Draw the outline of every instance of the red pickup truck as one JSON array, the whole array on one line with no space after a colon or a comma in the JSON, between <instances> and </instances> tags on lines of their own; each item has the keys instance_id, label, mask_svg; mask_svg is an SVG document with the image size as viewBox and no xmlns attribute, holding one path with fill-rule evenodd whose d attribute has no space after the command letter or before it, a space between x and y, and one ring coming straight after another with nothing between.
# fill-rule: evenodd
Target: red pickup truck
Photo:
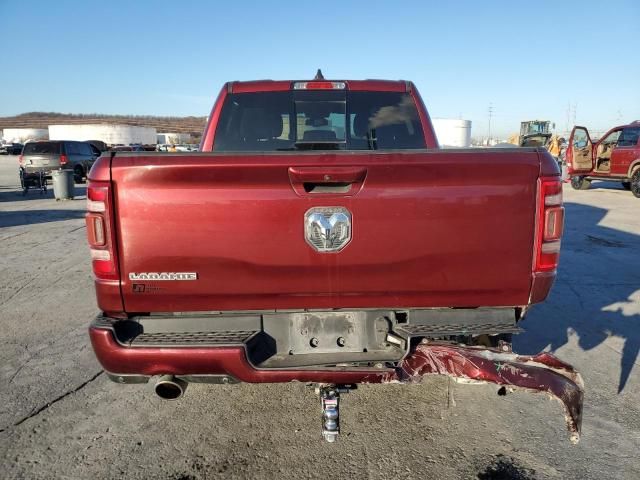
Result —
<instances>
[{"instance_id":1,"label":"red pickup truck","mask_svg":"<svg viewBox=\"0 0 640 480\"><path fill-rule=\"evenodd\" d=\"M505 388L517 387L546 393L562 401L573 440L577 440L581 422L582 382L575 370L548 353L522 357L512 352L510 339L529 307L545 299L555 278L563 225L562 189L557 162L542 148L440 150L427 112L413 83L402 81L328 81L320 76L310 81L230 82L223 87L212 110L199 152L170 154L111 152L99 158L89 174L87 228L100 313L89 328L94 352L111 379L122 384L155 381L155 393L166 399L180 398L189 382L306 382L317 385L322 407L322 434L327 441L334 441L339 431L339 396L360 383L410 383L430 374L447 375L459 380L492 382Z\"/></svg>"}]
</instances>

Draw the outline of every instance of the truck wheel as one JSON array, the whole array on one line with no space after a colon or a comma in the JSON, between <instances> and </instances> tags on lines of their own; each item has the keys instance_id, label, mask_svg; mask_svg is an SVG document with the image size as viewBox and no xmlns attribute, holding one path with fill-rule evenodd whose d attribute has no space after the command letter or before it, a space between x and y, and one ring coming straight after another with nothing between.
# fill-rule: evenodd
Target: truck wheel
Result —
<instances>
[{"instance_id":1,"label":"truck wheel","mask_svg":"<svg viewBox=\"0 0 640 480\"><path fill-rule=\"evenodd\" d=\"M626 190L630 190L631 188L631 182L629 181L624 181L620 183L622 183L622 187Z\"/></svg>"},{"instance_id":2,"label":"truck wheel","mask_svg":"<svg viewBox=\"0 0 640 480\"><path fill-rule=\"evenodd\" d=\"M636 169L631 178L630 187L631 192L632 192L635 197L640 198L640 168L639 168L637 169Z\"/></svg>"},{"instance_id":3,"label":"truck wheel","mask_svg":"<svg viewBox=\"0 0 640 480\"><path fill-rule=\"evenodd\" d=\"M576 190L588 190L591 184L591 180L586 179L585 177L579 176L575 176L571 178L571 186Z\"/></svg>"},{"instance_id":4,"label":"truck wheel","mask_svg":"<svg viewBox=\"0 0 640 480\"><path fill-rule=\"evenodd\" d=\"M74 169L74 181L76 184L80 184L84 183L84 171L82 167L78 165Z\"/></svg>"}]
</instances>

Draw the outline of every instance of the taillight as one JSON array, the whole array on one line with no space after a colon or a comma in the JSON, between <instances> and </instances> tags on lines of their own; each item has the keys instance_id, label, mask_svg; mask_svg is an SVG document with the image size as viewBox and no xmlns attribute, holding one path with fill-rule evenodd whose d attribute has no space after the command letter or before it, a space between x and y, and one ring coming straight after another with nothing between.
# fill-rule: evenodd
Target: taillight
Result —
<instances>
[{"instance_id":1,"label":"taillight","mask_svg":"<svg viewBox=\"0 0 640 480\"><path fill-rule=\"evenodd\" d=\"M22 154L20 154L18 160L20 165L23 165L24 163L24 158Z\"/></svg>"},{"instance_id":2,"label":"taillight","mask_svg":"<svg viewBox=\"0 0 640 480\"><path fill-rule=\"evenodd\" d=\"M114 245L115 239L110 222L111 209L110 190L109 182L102 182L90 181L87 187L87 208L88 212L86 216L87 235L91 253L93 272L98 279L119 279Z\"/></svg>"},{"instance_id":3,"label":"taillight","mask_svg":"<svg viewBox=\"0 0 640 480\"><path fill-rule=\"evenodd\" d=\"M535 265L534 271L551 271L556 269L558 264L564 221L564 208L562 205L562 184L559 177L544 177L539 180L538 187L538 211L536 239Z\"/></svg>"},{"instance_id":4,"label":"taillight","mask_svg":"<svg viewBox=\"0 0 640 480\"><path fill-rule=\"evenodd\" d=\"M91 246L104 246L106 243L105 229L104 219L102 215L92 213L88 213L86 218L87 222L87 227L88 239Z\"/></svg>"},{"instance_id":5,"label":"taillight","mask_svg":"<svg viewBox=\"0 0 640 480\"><path fill-rule=\"evenodd\" d=\"M64 165L68 163L68 158L65 154L61 154L59 158L59 161L60 165Z\"/></svg>"},{"instance_id":6,"label":"taillight","mask_svg":"<svg viewBox=\"0 0 640 480\"><path fill-rule=\"evenodd\" d=\"M90 212L105 212L108 200L109 193L109 189L108 185L99 186L98 182L90 182L87 191L87 210Z\"/></svg>"}]
</instances>

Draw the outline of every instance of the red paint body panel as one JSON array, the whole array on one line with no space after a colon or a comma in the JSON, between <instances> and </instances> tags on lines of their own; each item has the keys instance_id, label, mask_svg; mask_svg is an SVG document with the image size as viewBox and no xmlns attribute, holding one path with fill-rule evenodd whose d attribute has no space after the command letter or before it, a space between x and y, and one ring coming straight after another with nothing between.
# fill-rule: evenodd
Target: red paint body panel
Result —
<instances>
[{"instance_id":1,"label":"red paint body panel","mask_svg":"<svg viewBox=\"0 0 640 480\"><path fill-rule=\"evenodd\" d=\"M124 307L130 312L340 308L507 306L525 305L529 303L536 202L536 182L541 168L538 151L489 150L358 153L261 154L115 155L112 162L112 181L118 222L117 235ZM353 216L353 241L338 254L318 254L303 240L303 215L310 207L338 205L348 208ZM290 183L289 168L335 168L340 166L367 169L363 187L354 195L316 194L301 197ZM158 282L159 292L135 294L128 276L132 272L198 272L198 281Z\"/></svg>"},{"instance_id":2,"label":"red paint body panel","mask_svg":"<svg viewBox=\"0 0 640 480\"><path fill-rule=\"evenodd\" d=\"M230 82L232 93L264 92L267 91L284 91L292 89L292 85L297 82L307 82L310 80L282 80L278 81L270 80L256 80L258 81ZM347 90L360 91L388 91L403 92L407 90L407 82L403 81L377 80L337 80L323 80L323 82L345 82Z\"/></svg>"}]
</instances>

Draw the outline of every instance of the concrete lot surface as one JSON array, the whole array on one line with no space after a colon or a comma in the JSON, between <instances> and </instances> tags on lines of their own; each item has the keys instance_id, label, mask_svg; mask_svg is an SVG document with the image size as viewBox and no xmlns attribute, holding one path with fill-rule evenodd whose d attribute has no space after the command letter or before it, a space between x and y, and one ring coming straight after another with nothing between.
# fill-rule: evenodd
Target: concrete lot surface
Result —
<instances>
[{"instance_id":1,"label":"concrete lot surface","mask_svg":"<svg viewBox=\"0 0 640 480\"><path fill-rule=\"evenodd\" d=\"M83 218L84 190L77 187L78 201L59 202L31 191L25 198L19 194L16 157L0 156L0 462L3 478L157 478L161 479L248 478L366 478L503 479L512 478L639 479L640 471L640 201L615 184L595 183L590 191L565 190L567 221L559 276L549 301L532 309L523 326L527 331L516 338L515 350L524 354L549 349L579 369L587 385L582 440L576 447L569 442L560 405L540 395L519 392L499 398L496 386L450 384L446 379L434 377L417 386L364 386L344 397L342 405L342 435L337 444L325 444L320 438L319 403L311 389L299 384L215 386L191 385L179 402L163 402L152 394L151 386L121 386L108 381L91 352L86 329L96 310Z\"/></svg>"}]
</instances>

